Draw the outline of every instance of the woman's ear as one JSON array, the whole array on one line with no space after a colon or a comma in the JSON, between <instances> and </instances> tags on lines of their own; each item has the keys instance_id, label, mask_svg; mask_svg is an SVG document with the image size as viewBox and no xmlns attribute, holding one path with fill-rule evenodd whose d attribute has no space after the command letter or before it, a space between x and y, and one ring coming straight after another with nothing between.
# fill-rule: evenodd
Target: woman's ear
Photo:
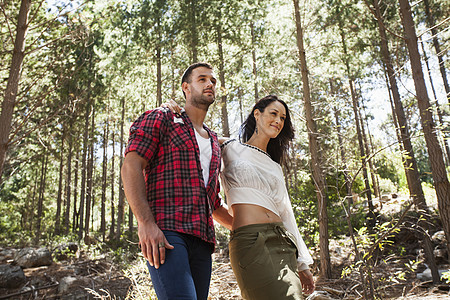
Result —
<instances>
[{"instance_id":1,"label":"woman's ear","mask_svg":"<svg viewBox=\"0 0 450 300\"><path fill-rule=\"evenodd\" d=\"M257 121L261 114L261 111L259 109L255 109L253 113L256 121Z\"/></svg>"}]
</instances>

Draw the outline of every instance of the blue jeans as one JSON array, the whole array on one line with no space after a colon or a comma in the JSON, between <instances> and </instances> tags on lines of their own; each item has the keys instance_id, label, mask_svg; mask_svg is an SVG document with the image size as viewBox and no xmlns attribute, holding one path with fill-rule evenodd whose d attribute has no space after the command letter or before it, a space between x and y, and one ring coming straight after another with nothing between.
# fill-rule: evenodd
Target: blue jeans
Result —
<instances>
[{"instance_id":1,"label":"blue jeans","mask_svg":"<svg viewBox=\"0 0 450 300\"><path fill-rule=\"evenodd\" d=\"M166 249L166 261L157 269L153 267L147 262L147 264L156 293L159 300L179 299L194 300L206 300L208 296L212 265L212 260L211 256L212 250L212 245L199 238L186 234L171 231L163 230L164 235L170 244L174 246L174 249Z\"/></svg>"}]
</instances>

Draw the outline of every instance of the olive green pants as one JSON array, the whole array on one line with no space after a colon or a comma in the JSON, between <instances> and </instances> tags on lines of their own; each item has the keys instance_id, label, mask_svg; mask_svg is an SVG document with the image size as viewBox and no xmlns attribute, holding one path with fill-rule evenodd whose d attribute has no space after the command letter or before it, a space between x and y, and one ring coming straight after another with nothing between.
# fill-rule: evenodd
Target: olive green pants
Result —
<instances>
[{"instance_id":1,"label":"olive green pants","mask_svg":"<svg viewBox=\"0 0 450 300\"><path fill-rule=\"evenodd\" d=\"M231 232L229 247L230 261L244 300L275 300L288 299L303 300L302 287L297 270L296 255L297 250L292 240L294 238L285 228L282 223L268 223L264 224L254 224L241 227Z\"/></svg>"}]
</instances>

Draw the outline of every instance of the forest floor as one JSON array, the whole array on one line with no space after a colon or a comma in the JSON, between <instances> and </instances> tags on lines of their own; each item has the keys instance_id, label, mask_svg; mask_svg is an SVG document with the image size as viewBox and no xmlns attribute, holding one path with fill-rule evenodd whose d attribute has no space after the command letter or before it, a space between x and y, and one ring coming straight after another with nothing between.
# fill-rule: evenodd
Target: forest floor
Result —
<instances>
[{"instance_id":1,"label":"forest floor","mask_svg":"<svg viewBox=\"0 0 450 300\"><path fill-rule=\"evenodd\" d=\"M80 251L77 256L67 260L55 262L51 266L23 269L28 280L26 284L27 291L23 288L19 290L10 290L0 289L0 299L63 299L67 300L78 299L157 299L143 258L140 254L128 263L126 258L119 262L109 254L94 253L87 251ZM376 299L409 299L413 300L450 299L449 284L444 283L433 285L431 281L420 281L417 275L427 267L421 261L421 255L405 254L392 254L376 261L371 271ZM363 289L357 269L351 271L345 276L341 276L343 270L350 267L354 259L353 248L350 238L344 238L339 240L330 240L330 253L332 265L332 279L326 279L316 276L316 293L308 299L315 300L346 299L364 299ZM210 288L209 299L214 300L242 299L237 283L231 268L226 247L227 240L218 238L218 248L213 257L213 269ZM399 239L396 243L404 242L406 247L419 248L417 240L413 241L410 235ZM393 210L392 204L401 206L402 201L398 200L382 210ZM449 265L441 265L440 268L449 269ZM313 271L317 276L318 270L316 266ZM319 256L314 256L315 262L319 261Z\"/></svg>"}]
</instances>

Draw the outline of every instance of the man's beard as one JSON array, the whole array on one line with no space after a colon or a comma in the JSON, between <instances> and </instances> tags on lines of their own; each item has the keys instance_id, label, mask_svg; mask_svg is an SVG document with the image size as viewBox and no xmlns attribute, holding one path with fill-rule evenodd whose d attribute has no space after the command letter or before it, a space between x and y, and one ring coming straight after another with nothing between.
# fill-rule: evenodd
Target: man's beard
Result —
<instances>
[{"instance_id":1,"label":"man's beard","mask_svg":"<svg viewBox=\"0 0 450 300\"><path fill-rule=\"evenodd\" d=\"M207 111L210 105L215 101L215 96L211 101L209 97L208 97L203 94L199 95L201 96L193 97L191 100L191 102L193 106L203 110Z\"/></svg>"}]
</instances>

